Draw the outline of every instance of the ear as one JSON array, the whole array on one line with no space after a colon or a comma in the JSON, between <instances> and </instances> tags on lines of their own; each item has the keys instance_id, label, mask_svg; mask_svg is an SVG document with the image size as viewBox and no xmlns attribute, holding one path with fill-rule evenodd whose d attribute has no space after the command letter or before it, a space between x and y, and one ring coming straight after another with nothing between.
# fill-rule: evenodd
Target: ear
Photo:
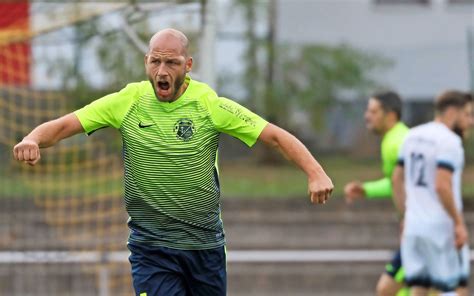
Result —
<instances>
[{"instance_id":1,"label":"ear","mask_svg":"<svg viewBox=\"0 0 474 296\"><path fill-rule=\"evenodd\" d=\"M191 57L189 57L186 61L186 72L189 73L192 69L193 62L193 58Z\"/></svg>"},{"instance_id":2,"label":"ear","mask_svg":"<svg viewBox=\"0 0 474 296\"><path fill-rule=\"evenodd\" d=\"M399 119L397 118L397 114L393 111L388 111L390 112L386 112L385 115L386 118L391 121L398 121Z\"/></svg>"},{"instance_id":3,"label":"ear","mask_svg":"<svg viewBox=\"0 0 474 296\"><path fill-rule=\"evenodd\" d=\"M144 63L146 68L148 58L148 54L145 54L144 59Z\"/></svg>"}]
</instances>

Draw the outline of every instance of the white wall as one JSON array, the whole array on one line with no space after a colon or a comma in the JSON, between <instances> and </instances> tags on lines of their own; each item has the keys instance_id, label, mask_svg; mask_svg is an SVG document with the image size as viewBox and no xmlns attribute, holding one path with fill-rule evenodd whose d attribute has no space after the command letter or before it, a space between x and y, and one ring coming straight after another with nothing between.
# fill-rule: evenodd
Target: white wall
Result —
<instances>
[{"instance_id":1,"label":"white wall","mask_svg":"<svg viewBox=\"0 0 474 296\"><path fill-rule=\"evenodd\" d=\"M334 44L346 43L363 50L379 53L393 60L396 64L379 80L395 89L408 99L425 98L429 99L441 90L447 88L458 88L468 90L470 86L469 68L467 46L467 32L469 27L474 27L474 4L448 4L448 0L432 0L429 5L400 4L396 5L378 5L372 0L278 0L278 14L277 29L279 42L288 42L298 44L323 43Z\"/></svg>"}]
</instances>

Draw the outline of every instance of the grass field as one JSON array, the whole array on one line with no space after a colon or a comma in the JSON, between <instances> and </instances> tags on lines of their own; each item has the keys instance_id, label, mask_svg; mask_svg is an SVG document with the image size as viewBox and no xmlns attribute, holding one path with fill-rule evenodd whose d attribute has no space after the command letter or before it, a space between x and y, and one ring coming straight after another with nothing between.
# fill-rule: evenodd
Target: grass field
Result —
<instances>
[{"instance_id":1,"label":"grass field","mask_svg":"<svg viewBox=\"0 0 474 296\"><path fill-rule=\"evenodd\" d=\"M282 198L306 196L307 182L304 173L291 164L280 165L276 166L255 164L251 162L237 162L233 163L225 162L220 165L220 178L223 197L242 198ZM13 177L7 172L0 172L0 195L7 197L29 197L34 192L40 192L57 196L83 196L101 194L119 194L123 191L121 178L106 176L95 176L91 175L83 176L74 175L72 179L67 176L50 176L46 175L34 176L33 180L28 177ZM334 196L342 196L344 184L352 180L369 180L381 177L381 170L379 162L372 160L366 160L336 157L326 157L319 160L335 184ZM474 163L465 168L463 179L463 191L464 197L474 198Z\"/></svg>"},{"instance_id":2,"label":"grass field","mask_svg":"<svg viewBox=\"0 0 474 296\"><path fill-rule=\"evenodd\" d=\"M307 188L307 181L304 173L291 164L279 166L259 165L239 162L241 163L225 163L221 166L220 171L222 192L224 197L255 198L275 198L298 197L305 196ZM361 181L377 179L382 177L380 163L373 160L366 160L337 157L326 157L319 160L329 176L331 177L335 186L334 196L342 196L344 184L352 180L357 180ZM474 198L474 164L471 164L465 168L463 176L463 193L464 197Z\"/></svg>"}]
</instances>

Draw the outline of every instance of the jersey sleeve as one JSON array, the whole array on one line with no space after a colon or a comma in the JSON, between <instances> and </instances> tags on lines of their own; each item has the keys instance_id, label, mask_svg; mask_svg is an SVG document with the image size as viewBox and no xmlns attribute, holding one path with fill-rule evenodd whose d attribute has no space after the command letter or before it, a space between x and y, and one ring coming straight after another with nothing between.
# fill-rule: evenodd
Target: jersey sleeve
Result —
<instances>
[{"instance_id":1,"label":"jersey sleeve","mask_svg":"<svg viewBox=\"0 0 474 296\"><path fill-rule=\"evenodd\" d=\"M268 122L259 116L237 103L227 98L219 97L211 102L210 109L211 118L215 127L219 131L230 135L240 140L250 147L254 145L262 131Z\"/></svg>"},{"instance_id":2,"label":"jersey sleeve","mask_svg":"<svg viewBox=\"0 0 474 296\"><path fill-rule=\"evenodd\" d=\"M363 184L363 188L368 199L375 199L390 198L392 195L392 186L390 178L386 177L381 179L373 181L364 182Z\"/></svg>"},{"instance_id":3,"label":"jersey sleeve","mask_svg":"<svg viewBox=\"0 0 474 296\"><path fill-rule=\"evenodd\" d=\"M463 152L461 144L457 142L450 142L446 141L443 145L438 148L438 152L436 158L436 163L437 167L447 169L453 172L459 162L459 158L463 157Z\"/></svg>"},{"instance_id":4,"label":"jersey sleeve","mask_svg":"<svg viewBox=\"0 0 474 296\"><path fill-rule=\"evenodd\" d=\"M124 118L138 94L138 86L134 83L129 84L119 92L113 93L96 100L80 109L75 111L74 113L78 118L85 131L89 135L99 129L106 127L113 127L117 129L120 127Z\"/></svg>"}]
</instances>

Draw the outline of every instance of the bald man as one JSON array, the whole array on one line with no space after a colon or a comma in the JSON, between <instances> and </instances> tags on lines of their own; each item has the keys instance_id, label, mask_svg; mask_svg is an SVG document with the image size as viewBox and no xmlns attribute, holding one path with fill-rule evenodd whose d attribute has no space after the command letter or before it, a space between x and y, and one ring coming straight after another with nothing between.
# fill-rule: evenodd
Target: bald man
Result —
<instances>
[{"instance_id":1,"label":"bald man","mask_svg":"<svg viewBox=\"0 0 474 296\"><path fill-rule=\"evenodd\" d=\"M125 204L129 217L128 224L130 231L128 242L134 289L137 296L188 295L226 295L226 268L225 235L220 213L220 191L217 164L217 152L219 133L226 133L241 140L250 147L259 141L279 151L307 174L309 198L314 203L326 203L334 188L332 182L323 169L302 143L286 131L268 122L230 99L220 97L206 84L193 80L189 75L193 65L193 59L188 52L188 40L182 32L172 29L165 29L155 34L150 40L149 49L144 60L148 81L130 83L118 92L107 95L72 113L38 126L12 149L15 159L35 166L40 158L40 148L50 147L63 139L82 132L89 134L104 127L113 127L120 130L123 141L123 153L125 172Z\"/></svg>"}]
</instances>

